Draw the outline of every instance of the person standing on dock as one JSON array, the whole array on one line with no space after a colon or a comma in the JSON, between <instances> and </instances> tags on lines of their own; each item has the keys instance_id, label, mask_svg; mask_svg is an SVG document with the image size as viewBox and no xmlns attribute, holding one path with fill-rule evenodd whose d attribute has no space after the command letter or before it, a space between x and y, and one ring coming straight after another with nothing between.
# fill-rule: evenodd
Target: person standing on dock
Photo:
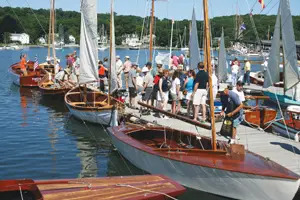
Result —
<instances>
[{"instance_id":1,"label":"person standing on dock","mask_svg":"<svg viewBox=\"0 0 300 200\"><path fill-rule=\"evenodd\" d=\"M151 72L148 67L143 67L142 72L144 75L143 85L142 94L142 99L144 102L145 103L150 105L151 97L153 89L153 80L154 80L152 75ZM150 111L145 112L148 113L150 113Z\"/></svg>"},{"instance_id":2,"label":"person standing on dock","mask_svg":"<svg viewBox=\"0 0 300 200\"><path fill-rule=\"evenodd\" d=\"M243 79L244 85L246 82L249 86L250 84L250 76L251 68L251 64L248 59L245 58L245 62L244 73L244 81Z\"/></svg>"},{"instance_id":3,"label":"person standing on dock","mask_svg":"<svg viewBox=\"0 0 300 200\"><path fill-rule=\"evenodd\" d=\"M179 94L180 90L180 86L179 71L175 71L173 74L172 79L172 85L170 89L170 94L172 95L170 95L172 99L172 108L171 110L173 114L176 114L178 105L180 103Z\"/></svg>"},{"instance_id":4,"label":"person standing on dock","mask_svg":"<svg viewBox=\"0 0 300 200\"><path fill-rule=\"evenodd\" d=\"M131 70L132 64L130 60L130 57L129 56L125 56L125 61L123 65L123 69L125 81L126 89L128 92L129 83L128 85L129 81L129 71Z\"/></svg>"},{"instance_id":5,"label":"person standing on dock","mask_svg":"<svg viewBox=\"0 0 300 200\"><path fill-rule=\"evenodd\" d=\"M190 111L192 108L191 101L192 103L192 95L193 91L194 81L196 75L194 71L195 70L189 70L188 75L189 76L185 79L184 86L183 85L184 89L185 98L187 101L187 113L189 117L190 115Z\"/></svg>"},{"instance_id":6,"label":"person standing on dock","mask_svg":"<svg viewBox=\"0 0 300 200\"><path fill-rule=\"evenodd\" d=\"M198 63L198 70L199 70L196 76L194 83L194 90L192 95L193 99L194 111L194 120L197 121L198 119L199 109L200 104L202 108L202 120L200 121L205 122L206 120L206 104L207 96L208 78L208 73L204 70L204 66L203 63Z\"/></svg>"},{"instance_id":7,"label":"person standing on dock","mask_svg":"<svg viewBox=\"0 0 300 200\"><path fill-rule=\"evenodd\" d=\"M232 91L228 91L230 90L227 88L226 88L221 96L222 106L221 116L225 116L226 113L226 117L232 120L233 125L232 132L232 136L230 140L229 141L230 144L232 144L236 143L237 129L236 131L237 128L243 120L243 104L240 100L240 98L238 94Z\"/></svg>"},{"instance_id":8,"label":"person standing on dock","mask_svg":"<svg viewBox=\"0 0 300 200\"><path fill-rule=\"evenodd\" d=\"M153 83L154 85L153 84L153 89L151 101L151 105L154 106L154 100L157 100L157 94L159 90L159 83L160 79L163 75L163 68L161 63L157 63L157 74L155 75Z\"/></svg>"},{"instance_id":9,"label":"person standing on dock","mask_svg":"<svg viewBox=\"0 0 300 200\"><path fill-rule=\"evenodd\" d=\"M231 68L232 74L232 85L233 87L236 86L236 83L238 79L239 67L237 59L235 59Z\"/></svg>"},{"instance_id":10,"label":"person standing on dock","mask_svg":"<svg viewBox=\"0 0 300 200\"><path fill-rule=\"evenodd\" d=\"M137 88L138 90L136 78L137 76L136 70L137 68L137 64L133 63L135 64L131 64L131 68L128 73L128 80L129 96L129 104L131 108L136 109L136 104Z\"/></svg>"},{"instance_id":11,"label":"person standing on dock","mask_svg":"<svg viewBox=\"0 0 300 200\"><path fill-rule=\"evenodd\" d=\"M21 55L20 67L21 73L22 71L23 76L27 76L27 71L26 66L27 62L26 59L27 55L25 53L22 57Z\"/></svg>"},{"instance_id":12,"label":"person standing on dock","mask_svg":"<svg viewBox=\"0 0 300 200\"><path fill-rule=\"evenodd\" d=\"M163 76L160 78L159 83L159 90L157 94L157 100L159 103L159 108L165 110L166 110L167 105L168 101L170 85L170 82L168 77L169 75L169 70L165 70L167 69L163 70ZM165 118L167 118L166 115Z\"/></svg>"},{"instance_id":13,"label":"person standing on dock","mask_svg":"<svg viewBox=\"0 0 300 200\"><path fill-rule=\"evenodd\" d=\"M117 76L117 80L118 88L122 88L122 78L121 76L123 68L123 64L120 58L121 57L117 55L116 58L116 66Z\"/></svg>"}]
</instances>

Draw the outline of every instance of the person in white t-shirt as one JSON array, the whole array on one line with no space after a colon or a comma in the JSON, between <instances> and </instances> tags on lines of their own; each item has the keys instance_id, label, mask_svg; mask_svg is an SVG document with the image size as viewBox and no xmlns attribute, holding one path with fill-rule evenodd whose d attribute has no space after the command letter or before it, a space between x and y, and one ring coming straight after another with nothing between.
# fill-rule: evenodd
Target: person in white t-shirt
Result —
<instances>
[{"instance_id":1,"label":"person in white t-shirt","mask_svg":"<svg viewBox=\"0 0 300 200\"><path fill-rule=\"evenodd\" d=\"M238 81L236 84L236 86L232 91L236 93L239 97L239 98L242 103L245 102L246 99L243 91L243 85L242 81Z\"/></svg>"},{"instance_id":2,"label":"person in white t-shirt","mask_svg":"<svg viewBox=\"0 0 300 200\"><path fill-rule=\"evenodd\" d=\"M123 69L123 64L120 58L121 57L117 55L116 58L116 66L117 76L117 80L118 88L122 88L122 77L121 77Z\"/></svg>"},{"instance_id":3,"label":"person in white t-shirt","mask_svg":"<svg viewBox=\"0 0 300 200\"><path fill-rule=\"evenodd\" d=\"M238 77L239 67L236 63L234 63L231 70L232 72L232 86L236 86L237 81Z\"/></svg>"},{"instance_id":4,"label":"person in white t-shirt","mask_svg":"<svg viewBox=\"0 0 300 200\"><path fill-rule=\"evenodd\" d=\"M172 113L175 114L176 114L176 110L177 104L179 101L180 84L179 73L178 71L175 71L172 77L172 82L170 90L170 92L172 100Z\"/></svg>"}]
</instances>

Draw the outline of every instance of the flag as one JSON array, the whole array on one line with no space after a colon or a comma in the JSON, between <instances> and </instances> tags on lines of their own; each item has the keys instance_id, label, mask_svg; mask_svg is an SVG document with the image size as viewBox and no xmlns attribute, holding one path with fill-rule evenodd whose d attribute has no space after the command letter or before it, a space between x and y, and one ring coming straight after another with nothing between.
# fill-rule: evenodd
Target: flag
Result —
<instances>
[{"instance_id":1,"label":"flag","mask_svg":"<svg viewBox=\"0 0 300 200\"><path fill-rule=\"evenodd\" d=\"M265 5L264 0L259 0L257 1L261 4L261 8L264 9L265 7Z\"/></svg>"},{"instance_id":2,"label":"flag","mask_svg":"<svg viewBox=\"0 0 300 200\"><path fill-rule=\"evenodd\" d=\"M33 68L34 68L34 72L36 69L39 65L38 61L38 57L36 56L35 55L35 60Z\"/></svg>"},{"instance_id":3,"label":"flag","mask_svg":"<svg viewBox=\"0 0 300 200\"><path fill-rule=\"evenodd\" d=\"M246 25L244 23L240 26L240 30L244 30L242 31L246 30Z\"/></svg>"}]
</instances>

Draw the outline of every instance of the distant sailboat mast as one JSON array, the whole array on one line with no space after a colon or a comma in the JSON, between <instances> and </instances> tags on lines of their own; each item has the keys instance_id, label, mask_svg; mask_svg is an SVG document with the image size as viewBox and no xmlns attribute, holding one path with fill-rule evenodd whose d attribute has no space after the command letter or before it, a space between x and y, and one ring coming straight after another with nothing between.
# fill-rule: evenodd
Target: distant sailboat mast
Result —
<instances>
[{"instance_id":1,"label":"distant sailboat mast","mask_svg":"<svg viewBox=\"0 0 300 200\"><path fill-rule=\"evenodd\" d=\"M52 0L52 48L53 54L54 64L55 66L57 61L56 59L55 44L55 0Z\"/></svg>"},{"instance_id":2,"label":"distant sailboat mast","mask_svg":"<svg viewBox=\"0 0 300 200\"><path fill-rule=\"evenodd\" d=\"M108 85L109 83L108 101L109 106L111 103L110 95L117 87L116 67L116 59L115 40L115 34L114 15L114 0L111 0L111 8L110 27L110 61L109 78Z\"/></svg>"}]
</instances>

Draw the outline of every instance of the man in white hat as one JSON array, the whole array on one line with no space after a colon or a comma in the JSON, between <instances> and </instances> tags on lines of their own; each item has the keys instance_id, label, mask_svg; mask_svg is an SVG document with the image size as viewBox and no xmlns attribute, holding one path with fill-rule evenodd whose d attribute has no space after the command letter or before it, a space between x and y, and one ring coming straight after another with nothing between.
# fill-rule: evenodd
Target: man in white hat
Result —
<instances>
[{"instance_id":1,"label":"man in white hat","mask_svg":"<svg viewBox=\"0 0 300 200\"><path fill-rule=\"evenodd\" d=\"M116 66L117 76L117 80L118 88L121 88L122 86L122 79L121 74L123 70L123 64L121 60L119 55L117 55L116 58Z\"/></svg>"},{"instance_id":2,"label":"man in white hat","mask_svg":"<svg viewBox=\"0 0 300 200\"><path fill-rule=\"evenodd\" d=\"M125 56L125 61L123 65L123 69L125 80L126 86L126 90L128 90L128 84L129 72L131 68L132 64L130 60L130 57L129 56Z\"/></svg>"}]
</instances>

